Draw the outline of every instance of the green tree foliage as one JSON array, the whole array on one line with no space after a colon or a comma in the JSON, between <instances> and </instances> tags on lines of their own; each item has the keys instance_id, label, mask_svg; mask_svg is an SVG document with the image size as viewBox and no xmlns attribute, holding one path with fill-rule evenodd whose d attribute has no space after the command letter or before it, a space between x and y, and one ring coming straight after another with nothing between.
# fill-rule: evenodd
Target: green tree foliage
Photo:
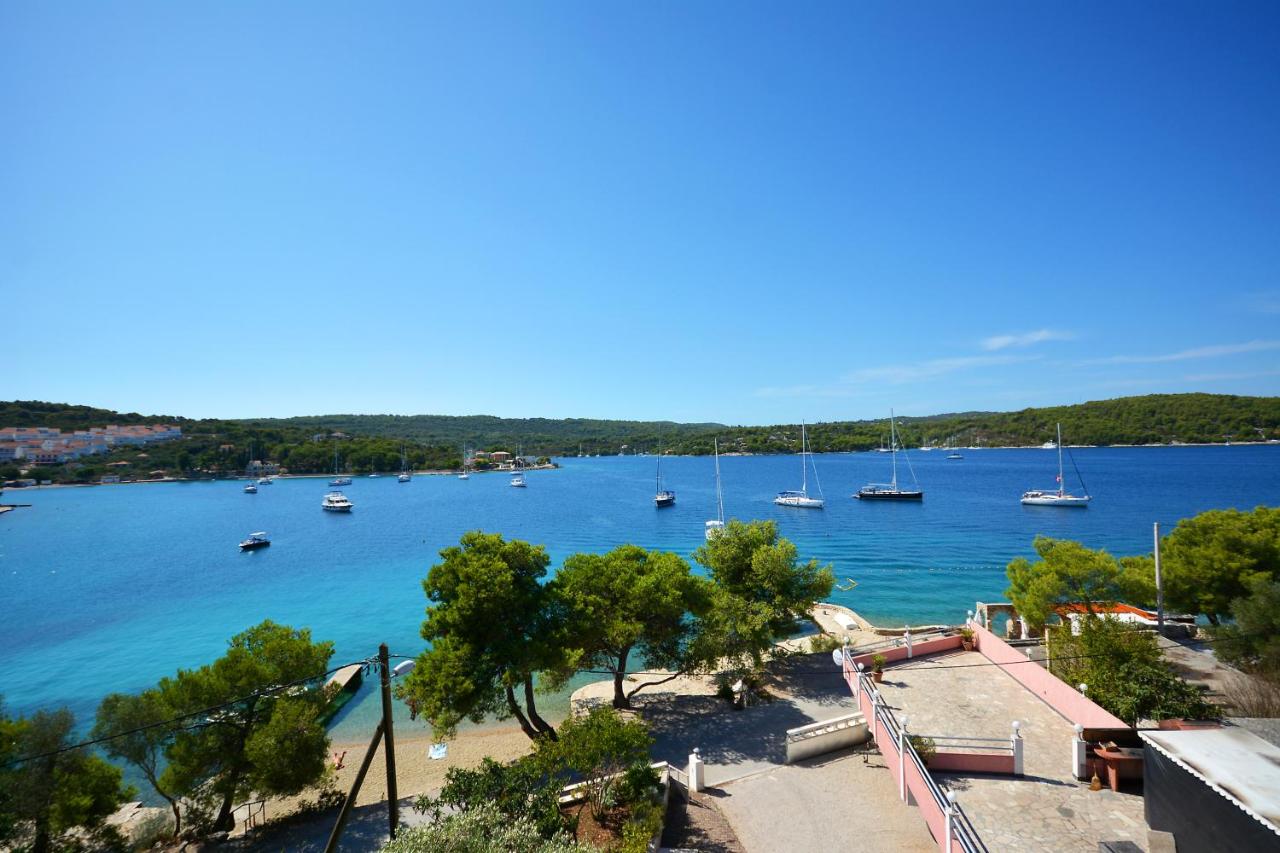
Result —
<instances>
[{"instance_id":1,"label":"green tree foliage","mask_svg":"<svg viewBox=\"0 0 1280 853\"><path fill-rule=\"evenodd\" d=\"M120 770L84 748L72 749L74 718L67 709L50 712L40 711L29 718L6 719L0 713L0 755L7 754L9 759L41 756L0 771L0 832L24 838L19 847L36 853L83 849L123 849L124 842L118 831L104 822L134 791L123 784Z\"/></svg>"},{"instance_id":2,"label":"green tree foliage","mask_svg":"<svg viewBox=\"0 0 1280 853\"><path fill-rule=\"evenodd\" d=\"M1236 510L1212 510L1179 522L1161 542L1162 574L1166 605L1174 609L1203 615L1216 625L1229 613L1232 601L1249 596L1253 583L1280 578L1280 508L1259 507L1249 513Z\"/></svg>"},{"instance_id":3,"label":"green tree foliage","mask_svg":"<svg viewBox=\"0 0 1280 853\"><path fill-rule=\"evenodd\" d=\"M1121 587L1120 563L1106 551L1089 549L1077 542L1037 536L1032 544L1040 558L1036 563L1019 556L1008 564L1007 573L1010 585L1005 594L1033 629L1040 630L1059 605L1080 602L1093 614L1095 605L1108 604L1118 600Z\"/></svg>"},{"instance_id":4,"label":"green tree foliage","mask_svg":"<svg viewBox=\"0 0 1280 853\"><path fill-rule=\"evenodd\" d=\"M647 766L653 742L643 721L636 718L625 719L612 708L594 708L589 713L572 717L562 724L557 741L540 741L536 753L537 760L557 775L559 771L569 771L582 779L593 816L600 819L618 803L617 790L627 777L625 771L638 765Z\"/></svg>"},{"instance_id":5,"label":"green tree foliage","mask_svg":"<svg viewBox=\"0 0 1280 853\"><path fill-rule=\"evenodd\" d=\"M1176 718L1203 719L1214 715L1217 709L1206 701L1201 692L1178 677L1163 659L1154 635L1131 625L1104 617L1087 617L1081 620L1081 631L1077 637L1066 631L1055 633L1052 639L1051 671L1068 684L1086 684L1089 698L1130 725L1137 726L1139 721Z\"/></svg>"},{"instance_id":6,"label":"green tree foliage","mask_svg":"<svg viewBox=\"0 0 1280 853\"><path fill-rule=\"evenodd\" d=\"M709 584L703 579L692 575L688 564L676 554L646 550L635 545L623 545L605 554L577 554L568 558L554 580L553 590L567 617L566 642L577 650L572 668L605 668L614 675L614 708L629 707L631 696L654 682L642 682L628 692L625 688L625 674L633 654L638 654L646 667L682 670L687 666L687 654L695 629L693 615L702 613L709 599Z\"/></svg>"},{"instance_id":7,"label":"green tree foliage","mask_svg":"<svg viewBox=\"0 0 1280 853\"><path fill-rule=\"evenodd\" d=\"M1233 600L1231 607L1231 621L1213 629L1212 634L1216 642L1214 649L1220 659L1245 671L1280 684L1280 581L1257 578L1252 582L1249 595Z\"/></svg>"},{"instance_id":8,"label":"green tree foliage","mask_svg":"<svg viewBox=\"0 0 1280 853\"><path fill-rule=\"evenodd\" d=\"M487 716L515 717L529 738L555 737L555 730L537 712L534 690L535 673L558 670L564 667L563 637L552 607L551 592L541 582L550 561L544 548L517 540L505 541L501 535L473 531L462 536L461 545L440 551L441 562L431 567L423 586L430 605L420 633L431 646L418 657L416 667L398 688L398 694L430 722L437 736L451 735L463 718L479 722ZM523 708L515 693L518 687L523 691Z\"/></svg>"},{"instance_id":9,"label":"green tree foliage","mask_svg":"<svg viewBox=\"0 0 1280 853\"><path fill-rule=\"evenodd\" d=\"M253 792L268 795L293 795L322 779L329 742L319 718L324 702L320 689L269 691L303 679L319 679L325 672L334 649L329 642L312 642L309 630L296 630L268 620L231 638L227 653L215 662L195 670L180 670L175 678L162 680L158 688L162 704L188 712L240 700L208 717L208 725L176 730L165 752L168 763L160 777L160 785L169 791L191 792L200 810L216 810L213 829L231 829L233 805Z\"/></svg>"},{"instance_id":10,"label":"green tree foliage","mask_svg":"<svg viewBox=\"0 0 1280 853\"><path fill-rule=\"evenodd\" d=\"M800 562L795 544L778 536L776 524L771 521L742 522L732 519L722 531L695 551L694 559L707 569L713 581L723 592L765 609L759 612L767 613L768 625L775 633L785 631L806 615L813 605L830 594L834 581L831 566L821 566L817 560Z\"/></svg>"},{"instance_id":11,"label":"green tree foliage","mask_svg":"<svg viewBox=\"0 0 1280 853\"><path fill-rule=\"evenodd\" d=\"M434 823L401 831L396 838L382 847L383 853L573 853L588 849L578 845L562 833L550 839L543 836L532 821L525 817L511 818L493 804L481 804L474 808L446 816Z\"/></svg>"},{"instance_id":12,"label":"green tree foliage","mask_svg":"<svg viewBox=\"0 0 1280 853\"><path fill-rule=\"evenodd\" d=\"M528 823L544 839L555 839L566 827L559 805L559 796L564 779L560 771L547 767L531 754L506 765L486 756L478 768L450 767L440 795L434 799L427 795L420 797L413 808L429 815L436 821L453 812L468 812L487 807L495 808L507 821Z\"/></svg>"},{"instance_id":13,"label":"green tree foliage","mask_svg":"<svg viewBox=\"0 0 1280 853\"><path fill-rule=\"evenodd\" d=\"M174 739L172 727L156 725L177 717L177 709L170 704L164 692L158 689L150 689L138 695L115 693L105 697L98 709L92 735L95 739L113 736L101 746L110 757L125 761L137 768L156 793L169 804L174 819L173 836L177 836L182 830L181 800L190 791L169 789L161 780L165 752ZM115 736L123 732L129 732L123 736Z\"/></svg>"}]
</instances>

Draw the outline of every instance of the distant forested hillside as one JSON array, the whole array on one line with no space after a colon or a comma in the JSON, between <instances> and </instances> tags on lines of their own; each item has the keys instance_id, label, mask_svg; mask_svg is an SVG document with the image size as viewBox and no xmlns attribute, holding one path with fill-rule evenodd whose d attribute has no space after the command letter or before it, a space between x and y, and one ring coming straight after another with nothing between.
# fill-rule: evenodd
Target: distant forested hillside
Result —
<instances>
[{"instance_id":1,"label":"distant forested hillside","mask_svg":"<svg viewBox=\"0 0 1280 853\"><path fill-rule=\"evenodd\" d=\"M1004 413L975 412L899 418L900 444L910 447L948 442L963 446L1035 446L1054 438L1055 424L1061 422L1066 443L1079 444L1205 443L1280 438L1280 398L1231 396L1193 393L1134 397ZM760 453L797 451L800 437L798 424L751 427L637 421L517 419L489 417L333 415L249 422L259 426L302 426L308 429L385 436L405 436L430 444L454 444L487 450L523 445L526 454L573 455L577 452L615 454L626 444L630 450L656 451L660 440L664 449L676 453L706 454L712 452L712 438L719 437L722 450ZM888 419L830 422L809 425L809 438L815 451L867 450L888 443Z\"/></svg>"},{"instance_id":2,"label":"distant forested hillside","mask_svg":"<svg viewBox=\"0 0 1280 853\"><path fill-rule=\"evenodd\" d=\"M116 413L108 410L33 401L0 402L0 426L53 426L68 430L118 423L177 423L185 430L183 440L132 448L40 471L54 480L93 481L106 472L141 477L158 470L174 476L224 476L243 470L250 457L279 463L295 473L332 471L335 447L343 472L391 471L398 469L402 444L413 468L457 468L463 449L523 451L528 456L592 454L663 450L675 453L709 454L717 437L723 452L782 453L799 450L799 424L755 427L582 419L507 419L488 416L446 416L336 415L232 421ZM899 418L900 445L1035 446L1052 439L1060 421L1067 444L1218 443L1280 439L1280 398L1193 394L1132 397L1003 413L977 412ZM814 451L827 452L866 450L888 443L888 420L811 423L808 434ZM17 465L0 469L0 480L17 477Z\"/></svg>"}]
</instances>

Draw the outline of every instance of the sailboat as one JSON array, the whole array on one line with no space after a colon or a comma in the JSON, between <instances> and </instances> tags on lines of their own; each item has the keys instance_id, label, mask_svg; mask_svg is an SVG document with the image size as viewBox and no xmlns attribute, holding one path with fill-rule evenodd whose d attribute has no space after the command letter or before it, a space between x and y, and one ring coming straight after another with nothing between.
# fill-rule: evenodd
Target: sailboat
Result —
<instances>
[{"instance_id":1,"label":"sailboat","mask_svg":"<svg viewBox=\"0 0 1280 853\"><path fill-rule=\"evenodd\" d=\"M1059 422L1057 429L1058 472L1057 477L1058 489L1049 491L1039 490L1026 491L1021 498L1022 505L1086 508L1091 498L1087 493L1087 489L1077 467L1076 472L1086 493L1081 496L1072 495L1066 492L1063 476L1063 463L1061 429ZM1050 443L1046 443L1046 449Z\"/></svg>"},{"instance_id":2,"label":"sailboat","mask_svg":"<svg viewBox=\"0 0 1280 853\"><path fill-rule=\"evenodd\" d=\"M469 480L469 473L467 467L467 456L465 446L462 449L462 469L458 475L458 479L463 480Z\"/></svg>"},{"instance_id":3,"label":"sailboat","mask_svg":"<svg viewBox=\"0 0 1280 853\"><path fill-rule=\"evenodd\" d=\"M340 486L351 485L352 481L350 477L339 476L337 440L334 441L334 471L335 477L329 483L330 486Z\"/></svg>"},{"instance_id":4,"label":"sailboat","mask_svg":"<svg viewBox=\"0 0 1280 853\"><path fill-rule=\"evenodd\" d=\"M252 463L253 455L253 445L250 441L249 448L248 461L246 467L246 473L250 478L250 482L244 486L243 491L249 494L256 494L258 490L252 479L253 473Z\"/></svg>"},{"instance_id":5,"label":"sailboat","mask_svg":"<svg viewBox=\"0 0 1280 853\"><path fill-rule=\"evenodd\" d=\"M718 450L718 439L713 439L713 444L715 455L715 474L717 509L717 518L705 521L705 537L708 541L723 532L725 525Z\"/></svg>"},{"instance_id":6,"label":"sailboat","mask_svg":"<svg viewBox=\"0 0 1280 853\"><path fill-rule=\"evenodd\" d=\"M403 483L411 482L412 476L407 463L407 458L404 445L402 442L402 450L401 471L397 478L398 482Z\"/></svg>"},{"instance_id":7,"label":"sailboat","mask_svg":"<svg viewBox=\"0 0 1280 853\"><path fill-rule=\"evenodd\" d=\"M657 459L655 482L655 493L654 502L656 507L661 508L674 506L676 498L676 493L672 490L664 489L662 484L661 469L662 452L661 443L659 443Z\"/></svg>"},{"instance_id":8,"label":"sailboat","mask_svg":"<svg viewBox=\"0 0 1280 853\"><path fill-rule=\"evenodd\" d=\"M802 424L801 460L802 464L802 485L800 490L791 490L779 492L774 501L776 505L803 508L823 508L825 503L821 495L821 487L817 477L816 466L814 466L815 482L818 487L820 498L811 498L807 493L807 474L808 468L811 463L807 446L807 438L804 424Z\"/></svg>"},{"instance_id":9,"label":"sailboat","mask_svg":"<svg viewBox=\"0 0 1280 853\"><path fill-rule=\"evenodd\" d=\"M522 448L518 448L518 452L514 462L514 473L510 481L510 487L526 488L527 486L524 474L524 462L522 454Z\"/></svg>"},{"instance_id":10,"label":"sailboat","mask_svg":"<svg viewBox=\"0 0 1280 853\"><path fill-rule=\"evenodd\" d=\"M890 483L873 483L865 485L853 496L861 500L878 500L921 501L924 493L919 489L901 489L898 484L896 460L898 449L895 420L891 409L890 424L891 428L890 437L890 450L892 454L892 478ZM914 472L911 468L913 483L915 480ZM910 470L910 462L907 457L907 463ZM904 449L904 459L906 454Z\"/></svg>"}]
</instances>

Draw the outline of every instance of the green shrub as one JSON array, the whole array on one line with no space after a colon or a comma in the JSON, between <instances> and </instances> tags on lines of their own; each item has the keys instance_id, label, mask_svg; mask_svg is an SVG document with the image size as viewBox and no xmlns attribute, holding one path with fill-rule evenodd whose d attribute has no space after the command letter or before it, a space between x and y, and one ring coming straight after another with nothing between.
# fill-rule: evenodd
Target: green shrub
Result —
<instances>
[{"instance_id":1,"label":"green shrub","mask_svg":"<svg viewBox=\"0 0 1280 853\"><path fill-rule=\"evenodd\" d=\"M397 837L382 848L383 853L577 853L588 850L571 840L562 832L550 838L544 837L535 824L525 817L511 818L490 802L464 811L447 815L430 824L402 830Z\"/></svg>"},{"instance_id":2,"label":"green shrub","mask_svg":"<svg viewBox=\"0 0 1280 853\"><path fill-rule=\"evenodd\" d=\"M809 642L809 649L810 653L829 653L835 650L843 648L843 640L833 635L823 633L812 636Z\"/></svg>"},{"instance_id":3,"label":"green shrub","mask_svg":"<svg viewBox=\"0 0 1280 853\"><path fill-rule=\"evenodd\" d=\"M872 659L872 669L876 672L882 672L887 660L883 655L876 653Z\"/></svg>"},{"instance_id":4,"label":"green shrub","mask_svg":"<svg viewBox=\"0 0 1280 853\"><path fill-rule=\"evenodd\" d=\"M928 765L936 754L936 744L933 739L925 736L915 735L908 735L908 740L917 754L925 765Z\"/></svg>"}]
</instances>

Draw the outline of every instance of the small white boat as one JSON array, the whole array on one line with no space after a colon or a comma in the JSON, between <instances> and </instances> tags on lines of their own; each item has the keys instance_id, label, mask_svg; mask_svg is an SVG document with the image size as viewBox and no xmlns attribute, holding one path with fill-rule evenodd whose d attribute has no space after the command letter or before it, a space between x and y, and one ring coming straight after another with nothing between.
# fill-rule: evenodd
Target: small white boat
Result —
<instances>
[{"instance_id":1,"label":"small white boat","mask_svg":"<svg viewBox=\"0 0 1280 853\"><path fill-rule=\"evenodd\" d=\"M718 451L718 439L713 439L713 444L715 455L715 473L717 508L717 518L705 521L705 539L710 540L723 532L725 526Z\"/></svg>"},{"instance_id":2,"label":"small white boat","mask_svg":"<svg viewBox=\"0 0 1280 853\"><path fill-rule=\"evenodd\" d=\"M334 446L334 478L329 481L329 486L340 486L351 485L352 481L350 477L340 476L339 471L337 443L335 439Z\"/></svg>"},{"instance_id":3,"label":"small white boat","mask_svg":"<svg viewBox=\"0 0 1280 853\"><path fill-rule=\"evenodd\" d=\"M896 463L898 446L894 416L891 408L890 451L892 455L892 478L890 483L871 483L864 486L853 496L860 500L921 501L924 493L918 488L899 488ZM914 483L915 479L914 471L904 448L903 452Z\"/></svg>"},{"instance_id":4,"label":"small white boat","mask_svg":"<svg viewBox=\"0 0 1280 853\"><path fill-rule=\"evenodd\" d=\"M368 478L378 478L381 476L375 471L368 475Z\"/></svg>"},{"instance_id":5,"label":"small white boat","mask_svg":"<svg viewBox=\"0 0 1280 853\"><path fill-rule=\"evenodd\" d=\"M239 545L240 550L253 550L269 546L271 543L266 533L261 531L249 534L246 540L242 541Z\"/></svg>"},{"instance_id":6,"label":"small white boat","mask_svg":"<svg viewBox=\"0 0 1280 853\"><path fill-rule=\"evenodd\" d=\"M398 475L397 478L398 482L403 483L410 482L412 478L410 474L405 472Z\"/></svg>"},{"instance_id":7,"label":"small white boat","mask_svg":"<svg viewBox=\"0 0 1280 853\"><path fill-rule=\"evenodd\" d=\"M410 482L412 478L410 469L407 462L407 456L403 442L402 444L402 450L401 471L397 477L398 483L406 483Z\"/></svg>"},{"instance_id":8,"label":"small white boat","mask_svg":"<svg viewBox=\"0 0 1280 853\"><path fill-rule=\"evenodd\" d=\"M513 463L513 468L514 472L510 482L510 487L523 488L527 487L524 472L524 459L522 453L522 448L518 448L517 454Z\"/></svg>"},{"instance_id":9,"label":"small white boat","mask_svg":"<svg viewBox=\"0 0 1280 853\"><path fill-rule=\"evenodd\" d=\"M1059 423L1057 429L1057 442L1047 442L1044 447L1056 447L1058 451L1058 471L1057 478L1058 488L1054 490L1031 490L1023 493L1020 501L1022 505L1033 506L1045 506L1065 508L1087 508L1091 499L1077 467L1076 472L1086 493L1080 496L1072 495L1065 491L1061 433L1061 428Z\"/></svg>"},{"instance_id":10,"label":"small white boat","mask_svg":"<svg viewBox=\"0 0 1280 853\"><path fill-rule=\"evenodd\" d=\"M258 485L271 485L273 481L270 477L261 477L257 482Z\"/></svg>"},{"instance_id":11,"label":"small white boat","mask_svg":"<svg viewBox=\"0 0 1280 853\"><path fill-rule=\"evenodd\" d=\"M800 508L823 508L825 504L823 497L813 498L808 495L807 488L807 473L809 465L812 464L807 448L807 440L805 426L802 422L802 447L801 451L802 471L802 486L800 490L788 490L778 493L773 502L777 505ZM816 465L814 467L815 479L821 496L821 486L817 479Z\"/></svg>"},{"instance_id":12,"label":"small white boat","mask_svg":"<svg viewBox=\"0 0 1280 853\"><path fill-rule=\"evenodd\" d=\"M243 492L251 494L256 494L258 491L257 487L254 483L250 482L244 486Z\"/></svg>"},{"instance_id":13,"label":"small white boat","mask_svg":"<svg viewBox=\"0 0 1280 853\"><path fill-rule=\"evenodd\" d=\"M335 478L329 481L329 486L342 486L351 485L352 481L350 477L344 477Z\"/></svg>"},{"instance_id":14,"label":"small white boat","mask_svg":"<svg viewBox=\"0 0 1280 853\"><path fill-rule=\"evenodd\" d=\"M333 512L350 512L354 505L350 499L345 496L342 492L335 491L326 494L322 501L322 510Z\"/></svg>"}]
</instances>

